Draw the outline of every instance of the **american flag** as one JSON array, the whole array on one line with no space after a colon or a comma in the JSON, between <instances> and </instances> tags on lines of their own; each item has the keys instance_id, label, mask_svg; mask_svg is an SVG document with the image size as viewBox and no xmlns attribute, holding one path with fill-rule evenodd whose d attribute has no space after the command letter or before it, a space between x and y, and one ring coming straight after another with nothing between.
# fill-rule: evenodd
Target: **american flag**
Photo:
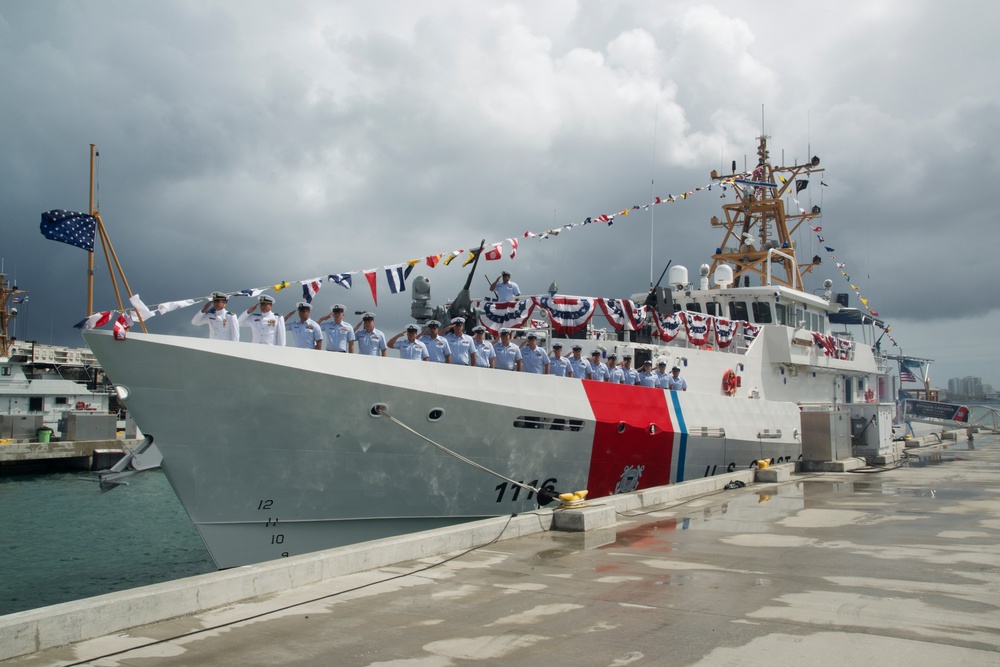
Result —
<instances>
[{"instance_id":1,"label":"american flag","mask_svg":"<svg viewBox=\"0 0 1000 667\"><path fill-rule=\"evenodd\" d=\"M48 239L66 243L93 252L96 227L96 218L91 215L61 210L53 210L41 214L40 232Z\"/></svg>"},{"instance_id":2,"label":"american flag","mask_svg":"<svg viewBox=\"0 0 1000 667\"><path fill-rule=\"evenodd\" d=\"M900 365L900 377L901 381L906 382L918 382L917 378L914 375L905 365Z\"/></svg>"}]
</instances>

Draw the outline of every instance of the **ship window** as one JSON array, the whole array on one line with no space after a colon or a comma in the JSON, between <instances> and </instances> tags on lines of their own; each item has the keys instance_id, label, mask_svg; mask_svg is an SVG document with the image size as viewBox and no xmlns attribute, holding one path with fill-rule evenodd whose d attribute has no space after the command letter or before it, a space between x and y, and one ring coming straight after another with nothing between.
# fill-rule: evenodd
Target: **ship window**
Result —
<instances>
[{"instance_id":1,"label":"ship window","mask_svg":"<svg viewBox=\"0 0 1000 667\"><path fill-rule=\"evenodd\" d=\"M575 432L582 430L584 422L580 420L564 418L553 418L530 415L516 417L512 426L518 428L569 431Z\"/></svg>"},{"instance_id":2,"label":"ship window","mask_svg":"<svg viewBox=\"0 0 1000 667\"><path fill-rule=\"evenodd\" d=\"M812 313L811 316L812 323L810 327L812 331L820 331L820 323L821 319L819 313Z\"/></svg>"},{"instance_id":3,"label":"ship window","mask_svg":"<svg viewBox=\"0 0 1000 667\"><path fill-rule=\"evenodd\" d=\"M0 375L5 376L10 376L11 374L11 368L8 366L3 366L2 369L2 373L0 373Z\"/></svg>"},{"instance_id":4,"label":"ship window","mask_svg":"<svg viewBox=\"0 0 1000 667\"><path fill-rule=\"evenodd\" d=\"M55 400L55 404L58 405L64 405L68 404L68 398L66 397L56 397Z\"/></svg>"},{"instance_id":5,"label":"ship window","mask_svg":"<svg viewBox=\"0 0 1000 667\"><path fill-rule=\"evenodd\" d=\"M729 315L732 320L749 321L748 315L748 311L746 302L738 301L731 301L729 304Z\"/></svg>"},{"instance_id":6,"label":"ship window","mask_svg":"<svg viewBox=\"0 0 1000 667\"><path fill-rule=\"evenodd\" d=\"M757 301L752 302L754 322L758 324L768 324L772 323L772 315L769 303Z\"/></svg>"},{"instance_id":7,"label":"ship window","mask_svg":"<svg viewBox=\"0 0 1000 667\"><path fill-rule=\"evenodd\" d=\"M44 408L43 397L37 396L29 397L29 411L36 412L41 412Z\"/></svg>"},{"instance_id":8,"label":"ship window","mask_svg":"<svg viewBox=\"0 0 1000 667\"><path fill-rule=\"evenodd\" d=\"M713 302L706 302L706 313L714 316L718 316L722 314L720 306L717 302L711 301Z\"/></svg>"},{"instance_id":9,"label":"ship window","mask_svg":"<svg viewBox=\"0 0 1000 667\"><path fill-rule=\"evenodd\" d=\"M686 303L686 311L701 313L702 311L701 304L697 302Z\"/></svg>"},{"instance_id":10,"label":"ship window","mask_svg":"<svg viewBox=\"0 0 1000 667\"><path fill-rule=\"evenodd\" d=\"M775 305L775 318L777 323L783 325L788 325L787 309L785 305L780 303Z\"/></svg>"}]
</instances>

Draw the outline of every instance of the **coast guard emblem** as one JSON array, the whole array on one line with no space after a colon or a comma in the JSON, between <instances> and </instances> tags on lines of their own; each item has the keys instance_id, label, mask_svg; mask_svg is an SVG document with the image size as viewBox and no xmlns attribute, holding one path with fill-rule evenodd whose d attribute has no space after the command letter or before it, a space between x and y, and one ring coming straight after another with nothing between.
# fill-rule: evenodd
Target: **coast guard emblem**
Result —
<instances>
[{"instance_id":1,"label":"coast guard emblem","mask_svg":"<svg viewBox=\"0 0 1000 667\"><path fill-rule=\"evenodd\" d=\"M639 481L645 466L629 466L624 469L619 482L615 486L614 494L627 493L638 489Z\"/></svg>"}]
</instances>

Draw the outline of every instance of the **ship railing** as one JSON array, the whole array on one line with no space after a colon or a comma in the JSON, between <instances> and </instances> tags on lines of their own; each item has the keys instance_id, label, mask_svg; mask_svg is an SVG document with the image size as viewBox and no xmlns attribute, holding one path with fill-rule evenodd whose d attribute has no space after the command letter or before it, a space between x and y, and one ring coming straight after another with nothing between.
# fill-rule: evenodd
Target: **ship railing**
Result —
<instances>
[{"instance_id":1,"label":"ship railing","mask_svg":"<svg viewBox=\"0 0 1000 667\"><path fill-rule=\"evenodd\" d=\"M977 427L981 429L988 429L995 433L1000 433L1000 410L986 406L973 406L973 417L978 413L982 413L968 424L971 427Z\"/></svg>"}]
</instances>

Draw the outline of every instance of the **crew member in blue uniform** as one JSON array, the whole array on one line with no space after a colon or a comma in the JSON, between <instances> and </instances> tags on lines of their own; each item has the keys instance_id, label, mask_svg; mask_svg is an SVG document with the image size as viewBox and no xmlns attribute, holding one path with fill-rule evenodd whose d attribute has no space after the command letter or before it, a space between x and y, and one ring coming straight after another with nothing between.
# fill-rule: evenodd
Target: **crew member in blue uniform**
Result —
<instances>
[{"instance_id":1,"label":"crew member in blue uniform","mask_svg":"<svg viewBox=\"0 0 1000 667\"><path fill-rule=\"evenodd\" d=\"M624 354L622 359L623 359L622 369L624 376L624 384L631 386L639 384L638 371L632 367L632 356L628 354Z\"/></svg>"},{"instance_id":2,"label":"crew member in blue uniform","mask_svg":"<svg viewBox=\"0 0 1000 667\"><path fill-rule=\"evenodd\" d=\"M429 361L429 353L427 348L424 343L417 339L417 335L421 328L415 324L410 324L404 331L397 334L388 341L387 345L399 351L400 357L404 359L414 360ZM401 340L399 339L405 335L405 339Z\"/></svg>"},{"instance_id":3,"label":"crew member in blue uniform","mask_svg":"<svg viewBox=\"0 0 1000 667\"><path fill-rule=\"evenodd\" d=\"M192 317L192 324L198 326L206 324L209 328L209 339L218 340L227 340L239 343L240 337L238 316L225 309L229 298L225 293L213 291L210 302L206 302L201 311Z\"/></svg>"},{"instance_id":4,"label":"crew member in blue uniform","mask_svg":"<svg viewBox=\"0 0 1000 667\"><path fill-rule=\"evenodd\" d=\"M549 374L561 377L572 377L572 367L569 359L562 356L562 344L557 342L552 345L552 354L549 360Z\"/></svg>"},{"instance_id":5,"label":"crew member in blue uniform","mask_svg":"<svg viewBox=\"0 0 1000 667\"><path fill-rule=\"evenodd\" d=\"M430 361L440 363L450 363L451 355L450 347L448 343L439 333L440 323L434 319L427 322L424 334L420 337L420 341L426 346L430 357Z\"/></svg>"},{"instance_id":6,"label":"crew member in blue uniform","mask_svg":"<svg viewBox=\"0 0 1000 667\"><path fill-rule=\"evenodd\" d=\"M601 359L601 350L595 350L591 353L590 368L590 379L597 381L602 381L607 382L609 378L609 371L607 366Z\"/></svg>"},{"instance_id":7,"label":"crew member in blue uniform","mask_svg":"<svg viewBox=\"0 0 1000 667\"><path fill-rule=\"evenodd\" d=\"M656 379L656 387L662 389L669 389L670 374L666 370L666 362L660 361L657 366L657 370L653 374Z\"/></svg>"},{"instance_id":8,"label":"crew member in blue uniform","mask_svg":"<svg viewBox=\"0 0 1000 667\"><path fill-rule=\"evenodd\" d=\"M471 366L476 365L476 345L472 337L464 333L465 317L456 317L451 320L450 325L446 328L444 338L450 347L452 364Z\"/></svg>"},{"instance_id":9,"label":"crew member in blue uniform","mask_svg":"<svg viewBox=\"0 0 1000 667\"><path fill-rule=\"evenodd\" d=\"M608 382L615 384L624 384L624 374L621 368L617 366L617 354L612 354L608 356L607 366L608 368Z\"/></svg>"},{"instance_id":10,"label":"crew member in blue uniform","mask_svg":"<svg viewBox=\"0 0 1000 667\"><path fill-rule=\"evenodd\" d=\"M353 327L344 322L345 307L340 304L336 304L331 307L331 313L320 318L318 322L326 339L326 351L353 353L356 336Z\"/></svg>"},{"instance_id":11,"label":"crew member in blue uniform","mask_svg":"<svg viewBox=\"0 0 1000 667\"><path fill-rule=\"evenodd\" d=\"M656 377L652 370L652 364L651 360L646 360L643 364L642 368L638 373L639 382L640 386L651 388L656 388Z\"/></svg>"},{"instance_id":12,"label":"crew member in blue uniform","mask_svg":"<svg viewBox=\"0 0 1000 667\"><path fill-rule=\"evenodd\" d=\"M238 322L241 326L245 324L252 330L252 343L276 346L285 346L286 341L284 317L273 312L273 306L275 299L269 295L261 295L257 304L251 305L245 312L240 314ZM259 304L260 312L255 314L254 310Z\"/></svg>"},{"instance_id":13,"label":"crew member in blue uniform","mask_svg":"<svg viewBox=\"0 0 1000 667\"><path fill-rule=\"evenodd\" d=\"M355 333L359 353L363 355L378 356L386 356L387 344L384 334L381 330L377 329L374 324L375 318L374 314L367 312L363 314L361 328Z\"/></svg>"},{"instance_id":14,"label":"crew member in blue uniform","mask_svg":"<svg viewBox=\"0 0 1000 667\"><path fill-rule=\"evenodd\" d=\"M591 366L588 360L582 357L582 346L578 344L572 345L572 356L570 359L570 363L572 370L572 377L578 379L589 379L591 376Z\"/></svg>"},{"instance_id":15,"label":"crew member in blue uniform","mask_svg":"<svg viewBox=\"0 0 1000 667\"><path fill-rule=\"evenodd\" d=\"M486 328L480 325L473 328L473 336L476 353L476 366L490 368L494 368L496 357L493 344L485 338L486 332Z\"/></svg>"},{"instance_id":16,"label":"crew member in blue uniform","mask_svg":"<svg viewBox=\"0 0 1000 667\"><path fill-rule=\"evenodd\" d=\"M510 341L511 331L507 328L500 329L500 341L494 344L495 360L495 368L503 370L522 371L522 356L521 349Z\"/></svg>"},{"instance_id":17,"label":"crew member in blue uniform","mask_svg":"<svg viewBox=\"0 0 1000 667\"><path fill-rule=\"evenodd\" d=\"M286 316L286 330L291 334L288 340L293 347L321 350L323 342L323 334L318 323L311 319L311 305L306 302L298 302L297 307L298 318L294 320L291 319L292 312Z\"/></svg>"},{"instance_id":18,"label":"crew member in blue uniform","mask_svg":"<svg viewBox=\"0 0 1000 667\"><path fill-rule=\"evenodd\" d=\"M514 302L521 295L518 285L510 280L511 274L507 271L503 271L500 277L491 283L490 290L496 293L497 297L497 302L501 303Z\"/></svg>"},{"instance_id":19,"label":"crew member in blue uniform","mask_svg":"<svg viewBox=\"0 0 1000 667\"><path fill-rule=\"evenodd\" d=\"M687 391L687 383L680 375L680 367L675 365L671 368L671 374L669 377L669 389L675 391Z\"/></svg>"},{"instance_id":20,"label":"crew member in blue uniform","mask_svg":"<svg viewBox=\"0 0 1000 667\"><path fill-rule=\"evenodd\" d=\"M539 374L548 374L550 363L547 352L542 348L538 347L536 333L528 333L525 342L521 347L522 363L522 368L523 372Z\"/></svg>"}]
</instances>

